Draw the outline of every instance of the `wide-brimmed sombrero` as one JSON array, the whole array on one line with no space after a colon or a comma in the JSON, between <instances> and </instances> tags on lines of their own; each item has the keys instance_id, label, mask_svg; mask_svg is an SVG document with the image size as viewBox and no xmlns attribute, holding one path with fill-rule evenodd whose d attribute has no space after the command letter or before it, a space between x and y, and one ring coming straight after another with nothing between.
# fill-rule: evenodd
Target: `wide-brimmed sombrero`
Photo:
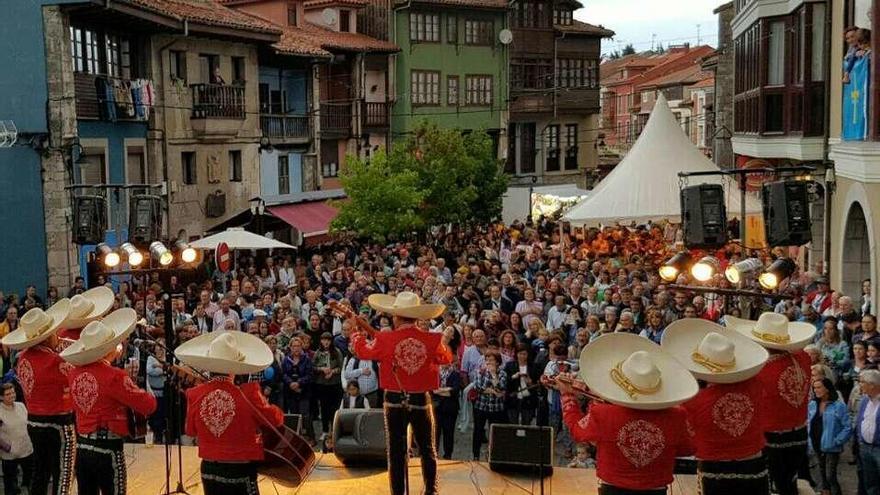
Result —
<instances>
[{"instance_id":1,"label":"wide-brimmed sombrero","mask_svg":"<svg viewBox=\"0 0 880 495\"><path fill-rule=\"evenodd\" d=\"M769 357L768 352L759 344L737 332L706 320L695 318L686 318L674 322L665 329L661 341L661 348L674 357L692 373L697 379L712 383L737 383L753 377L758 374Z\"/></svg>"},{"instance_id":2,"label":"wide-brimmed sombrero","mask_svg":"<svg viewBox=\"0 0 880 495\"><path fill-rule=\"evenodd\" d=\"M635 409L658 410L678 405L694 397L698 392L698 385L693 375L672 356L664 351L656 344L645 338L630 333L614 333L601 336L584 348L580 357L580 375L590 390L611 403Z\"/></svg>"},{"instance_id":3,"label":"wide-brimmed sombrero","mask_svg":"<svg viewBox=\"0 0 880 495\"><path fill-rule=\"evenodd\" d=\"M420 297L411 291L402 292L395 296L384 294L373 294L368 297L368 302L371 307L376 310L383 313L409 318L422 320L435 318L441 315L447 307L443 304L431 304L423 303Z\"/></svg>"},{"instance_id":4,"label":"wide-brimmed sombrero","mask_svg":"<svg viewBox=\"0 0 880 495\"><path fill-rule=\"evenodd\" d=\"M123 308L115 311L103 318L89 323L82 331L79 338L62 351L59 355L66 361L77 366L83 366L99 360L107 355L126 338L132 333L136 326L137 316L135 310L128 308Z\"/></svg>"},{"instance_id":5,"label":"wide-brimmed sombrero","mask_svg":"<svg viewBox=\"0 0 880 495\"><path fill-rule=\"evenodd\" d=\"M20 319L18 328L3 337L2 344L14 350L27 349L44 341L57 331L67 317L70 307L70 299L63 298L44 311L39 308L33 308L26 312Z\"/></svg>"},{"instance_id":6,"label":"wide-brimmed sombrero","mask_svg":"<svg viewBox=\"0 0 880 495\"><path fill-rule=\"evenodd\" d=\"M800 350L812 342L817 332L816 328L812 323L798 322L790 322L785 315L772 312L764 312L757 321L741 319L725 315L725 323L727 327L740 333L768 349L791 351Z\"/></svg>"},{"instance_id":7,"label":"wide-brimmed sombrero","mask_svg":"<svg viewBox=\"0 0 880 495\"><path fill-rule=\"evenodd\" d=\"M268 345L258 337L239 331L226 331L205 334L192 339L182 344L175 349L175 354L181 362L196 369L221 374L233 374L238 375L256 373L265 369L272 364L274 357L272 352Z\"/></svg>"},{"instance_id":8,"label":"wide-brimmed sombrero","mask_svg":"<svg viewBox=\"0 0 880 495\"><path fill-rule=\"evenodd\" d=\"M70 299L70 310L66 320L61 324L62 328L71 329L79 329L100 318L110 311L114 302L114 295L111 289L104 286L100 286L91 289L81 294L75 295Z\"/></svg>"}]
</instances>

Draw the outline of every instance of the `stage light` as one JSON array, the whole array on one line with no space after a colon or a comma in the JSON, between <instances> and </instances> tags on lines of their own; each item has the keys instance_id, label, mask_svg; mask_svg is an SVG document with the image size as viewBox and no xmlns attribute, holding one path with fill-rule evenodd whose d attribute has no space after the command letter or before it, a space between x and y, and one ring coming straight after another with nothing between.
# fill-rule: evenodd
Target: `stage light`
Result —
<instances>
[{"instance_id":1,"label":"stage light","mask_svg":"<svg viewBox=\"0 0 880 495\"><path fill-rule=\"evenodd\" d=\"M756 258L749 258L730 265L725 271L725 276L730 283L737 284L741 282L745 275L756 272L762 268L763 266L762 262Z\"/></svg>"},{"instance_id":2,"label":"stage light","mask_svg":"<svg viewBox=\"0 0 880 495\"><path fill-rule=\"evenodd\" d=\"M175 245L180 254L181 260L185 263L192 263L196 261L198 254L194 248L190 247L188 243L182 239L178 239L175 243Z\"/></svg>"},{"instance_id":3,"label":"stage light","mask_svg":"<svg viewBox=\"0 0 880 495\"><path fill-rule=\"evenodd\" d=\"M171 251L160 241L155 241L150 244L150 252L153 257L158 261L161 266L167 266L171 264L173 260L173 255Z\"/></svg>"},{"instance_id":4,"label":"stage light","mask_svg":"<svg viewBox=\"0 0 880 495\"><path fill-rule=\"evenodd\" d=\"M795 271L797 266L793 260L789 258L779 258L770 265L765 272L760 275L758 280L761 286L768 290L773 290L777 288L781 282L792 275Z\"/></svg>"},{"instance_id":5,"label":"stage light","mask_svg":"<svg viewBox=\"0 0 880 495\"><path fill-rule=\"evenodd\" d=\"M707 282L718 272L720 265L719 261L715 258L710 256L705 256L691 267L691 274L698 282Z\"/></svg>"},{"instance_id":6,"label":"stage light","mask_svg":"<svg viewBox=\"0 0 880 495\"><path fill-rule=\"evenodd\" d=\"M122 244L121 249L126 255L128 264L132 267L136 267L142 264L144 257L142 253L132 244L128 242Z\"/></svg>"},{"instance_id":7,"label":"stage light","mask_svg":"<svg viewBox=\"0 0 880 495\"><path fill-rule=\"evenodd\" d=\"M689 269L693 262L691 255L686 251L681 251L668 260L660 267L659 272L660 277L665 281L670 282L674 282L680 273Z\"/></svg>"},{"instance_id":8,"label":"stage light","mask_svg":"<svg viewBox=\"0 0 880 495\"><path fill-rule=\"evenodd\" d=\"M110 246L103 242L97 245L96 249L99 254L100 259L103 264L107 267L112 268L117 266L120 262L120 258L119 254L114 251Z\"/></svg>"}]
</instances>

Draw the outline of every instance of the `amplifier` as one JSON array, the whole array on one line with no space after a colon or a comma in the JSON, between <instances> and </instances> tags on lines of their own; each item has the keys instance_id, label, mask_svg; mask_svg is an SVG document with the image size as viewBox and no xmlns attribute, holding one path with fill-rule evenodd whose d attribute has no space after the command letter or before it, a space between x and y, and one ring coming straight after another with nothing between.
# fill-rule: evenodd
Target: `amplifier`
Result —
<instances>
[{"instance_id":1,"label":"amplifier","mask_svg":"<svg viewBox=\"0 0 880 495\"><path fill-rule=\"evenodd\" d=\"M525 470L541 476L551 476L553 470L555 437L553 428L546 426L516 425L508 424L494 424L490 426L489 437L489 466L494 471L504 471L515 470L519 472Z\"/></svg>"}]
</instances>

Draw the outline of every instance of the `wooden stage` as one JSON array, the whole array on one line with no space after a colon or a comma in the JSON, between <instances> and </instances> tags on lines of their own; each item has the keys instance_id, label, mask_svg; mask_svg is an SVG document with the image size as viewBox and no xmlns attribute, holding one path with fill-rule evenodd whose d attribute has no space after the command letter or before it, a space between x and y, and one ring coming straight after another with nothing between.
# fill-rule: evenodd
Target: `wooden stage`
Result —
<instances>
[{"instance_id":1,"label":"wooden stage","mask_svg":"<svg viewBox=\"0 0 880 495\"><path fill-rule=\"evenodd\" d=\"M387 473L381 468L348 468L339 463L333 454L319 454L319 463L306 482L299 487L284 486L266 477L261 477L259 483L261 495L385 495L389 493ZM440 460L438 469L442 493L460 495L540 494L539 479L521 475L491 472L487 463ZM160 495L165 492L164 479L164 447L127 444L126 449L128 480L128 494L133 495ZM544 492L549 495L585 495L598 493L594 469L554 468L553 476L545 478ZM184 487L190 495L202 495L199 472L199 461L195 447L183 447L183 473ZM677 475L674 483L669 491L669 495L697 495L695 475ZM410 462L411 493L420 494L423 487L417 458ZM172 489L177 486L177 451L172 448ZM801 495L814 494L806 483L801 482Z\"/></svg>"}]
</instances>

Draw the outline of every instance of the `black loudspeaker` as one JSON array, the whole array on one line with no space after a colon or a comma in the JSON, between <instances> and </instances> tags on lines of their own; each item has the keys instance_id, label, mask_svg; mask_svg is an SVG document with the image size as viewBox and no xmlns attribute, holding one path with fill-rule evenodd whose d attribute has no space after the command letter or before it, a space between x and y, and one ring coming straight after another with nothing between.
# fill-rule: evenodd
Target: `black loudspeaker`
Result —
<instances>
[{"instance_id":1,"label":"black loudspeaker","mask_svg":"<svg viewBox=\"0 0 880 495\"><path fill-rule=\"evenodd\" d=\"M542 476L551 476L553 471L555 438L553 427L541 426L502 424L494 424L490 426L489 437L489 467L494 471L514 471L521 472L525 471Z\"/></svg>"},{"instance_id":2,"label":"black loudspeaker","mask_svg":"<svg viewBox=\"0 0 880 495\"><path fill-rule=\"evenodd\" d=\"M161 238L162 222L162 201L160 197L148 195L132 195L129 204L129 240L135 244L142 245L148 245L153 241Z\"/></svg>"},{"instance_id":3,"label":"black loudspeaker","mask_svg":"<svg viewBox=\"0 0 880 495\"><path fill-rule=\"evenodd\" d=\"M765 184L762 189L763 214L766 239L770 247L783 246L799 246L810 242L812 238L811 223L809 205L809 183L805 181L779 181Z\"/></svg>"},{"instance_id":4,"label":"black loudspeaker","mask_svg":"<svg viewBox=\"0 0 880 495\"><path fill-rule=\"evenodd\" d=\"M332 448L335 455L343 464L372 464L381 465L387 463L385 439L384 413L382 409L340 409L335 413L332 435Z\"/></svg>"},{"instance_id":5,"label":"black loudspeaker","mask_svg":"<svg viewBox=\"0 0 880 495\"><path fill-rule=\"evenodd\" d=\"M106 199L102 196L82 195L73 197L73 203L74 222L73 229L73 242L80 245L97 244L103 242L105 233L107 230L107 210Z\"/></svg>"},{"instance_id":6,"label":"black loudspeaker","mask_svg":"<svg viewBox=\"0 0 880 495\"><path fill-rule=\"evenodd\" d=\"M689 248L715 248L722 247L728 243L725 198L723 187L718 184L702 184L684 188L681 192L681 212L684 235L684 243Z\"/></svg>"}]
</instances>

